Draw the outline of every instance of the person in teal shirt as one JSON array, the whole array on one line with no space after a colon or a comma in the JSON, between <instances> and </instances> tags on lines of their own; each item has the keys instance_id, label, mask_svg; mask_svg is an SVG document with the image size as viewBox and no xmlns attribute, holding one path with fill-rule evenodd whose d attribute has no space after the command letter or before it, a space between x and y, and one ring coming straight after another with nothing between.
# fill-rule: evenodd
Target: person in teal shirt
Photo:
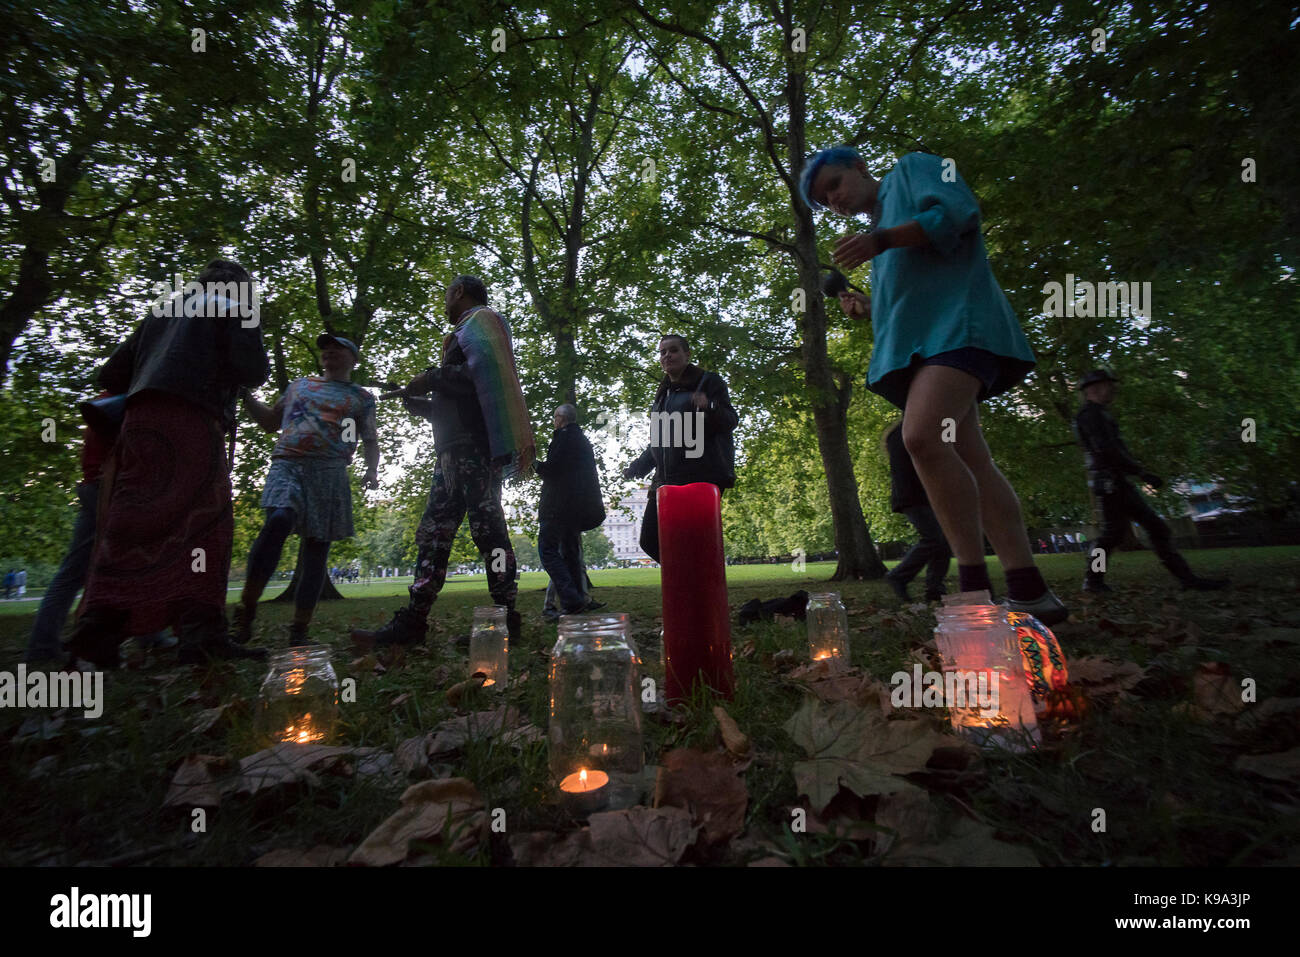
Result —
<instances>
[{"instance_id":1,"label":"person in teal shirt","mask_svg":"<svg viewBox=\"0 0 1300 957\"><path fill-rule=\"evenodd\" d=\"M868 233L842 236L835 246L835 263L848 270L872 260L871 298L845 290L839 304L849 316L871 315L874 341L867 386L903 410L903 440L957 561L961 591L991 589L982 545L986 534L1007 573L1007 607L1034 615L1047 625L1065 620L1070 612L1047 586L1034 563L1016 492L993 461L980 429L977 403L1015 388L1035 365L1032 350L989 266L981 234L978 203L951 161L926 153L907 153L880 181L871 176L859 154L847 146L816 152L805 164L800 181L802 196L812 209L827 209L845 217L866 213L877 227Z\"/></svg>"}]
</instances>

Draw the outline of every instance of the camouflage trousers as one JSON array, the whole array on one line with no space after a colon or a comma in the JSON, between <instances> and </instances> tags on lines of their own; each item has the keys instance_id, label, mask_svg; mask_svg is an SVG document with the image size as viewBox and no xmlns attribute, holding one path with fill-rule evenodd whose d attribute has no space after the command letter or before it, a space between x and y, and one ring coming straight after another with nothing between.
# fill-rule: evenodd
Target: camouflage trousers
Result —
<instances>
[{"instance_id":1,"label":"camouflage trousers","mask_svg":"<svg viewBox=\"0 0 1300 957\"><path fill-rule=\"evenodd\" d=\"M501 469L491 464L487 454L475 449L459 449L441 453L436 465L425 511L416 532L418 560L413 583L409 589L411 610L425 617L445 583L449 558L454 539L462 521L468 512L470 532L486 566L489 591L495 604L514 608L517 590L515 557L508 535L501 502Z\"/></svg>"}]
</instances>

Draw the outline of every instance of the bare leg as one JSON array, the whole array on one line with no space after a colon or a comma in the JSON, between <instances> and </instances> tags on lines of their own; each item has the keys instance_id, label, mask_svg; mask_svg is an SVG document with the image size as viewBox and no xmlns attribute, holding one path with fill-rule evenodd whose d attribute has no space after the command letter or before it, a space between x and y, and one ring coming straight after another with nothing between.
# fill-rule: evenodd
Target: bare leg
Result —
<instances>
[{"instance_id":1,"label":"bare leg","mask_svg":"<svg viewBox=\"0 0 1300 957\"><path fill-rule=\"evenodd\" d=\"M990 452L981 432L977 407L961 421L957 429L956 451L974 475L979 491L980 512L984 531L1006 570L1028 567L1034 564L1018 497L1011 485L992 460Z\"/></svg>"},{"instance_id":2,"label":"bare leg","mask_svg":"<svg viewBox=\"0 0 1300 957\"><path fill-rule=\"evenodd\" d=\"M959 565L981 565L984 561L983 536L979 498L980 491L976 476L958 453L956 438L962 422L974 414L979 382L972 376L954 368L942 366L922 366L914 376L909 389L903 423L903 440L937 517Z\"/></svg>"}]
</instances>

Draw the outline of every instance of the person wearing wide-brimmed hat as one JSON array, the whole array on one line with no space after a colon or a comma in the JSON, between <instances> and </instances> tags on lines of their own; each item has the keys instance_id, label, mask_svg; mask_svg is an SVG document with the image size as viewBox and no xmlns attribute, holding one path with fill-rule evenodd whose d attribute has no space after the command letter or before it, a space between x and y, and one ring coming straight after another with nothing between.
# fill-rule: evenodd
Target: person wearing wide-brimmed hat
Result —
<instances>
[{"instance_id":1,"label":"person wearing wide-brimmed hat","mask_svg":"<svg viewBox=\"0 0 1300 957\"><path fill-rule=\"evenodd\" d=\"M303 542L302 578L297 584L294 615L289 634L290 645L309 644L308 628L324 582L331 542L352 537L354 532L348 467L359 441L364 443L367 471L362 486L376 488L379 457L375 420L375 398L350 378L359 357L358 347L347 338L326 333L316 339L324 375L303 377L292 382L273 406L263 404L245 392L245 408L260 427L279 434L261 503L267 517L250 553L244 588L232 618L235 642L246 644L251 638L257 603L277 566L288 534L297 531Z\"/></svg>"},{"instance_id":2,"label":"person wearing wide-brimmed hat","mask_svg":"<svg viewBox=\"0 0 1300 957\"><path fill-rule=\"evenodd\" d=\"M1200 578L1193 573L1185 559L1172 545L1172 533L1168 526L1128 481L1130 474L1156 490L1164 484L1161 478L1141 465L1131 454L1119 434L1119 427L1106 409L1115 396L1118 379L1105 369L1094 369L1081 378L1076 387L1083 392L1085 402L1074 420L1074 433L1085 451L1089 485L1099 504L1102 518L1102 531L1088 551L1087 570L1083 588L1090 593L1111 591L1104 581L1106 565L1112 550L1121 542L1129 521L1135 521L1147 531L1157 555L1169 570L1186 588L1200 590L1219 589L1227 584L1225 580Z\"/></svg>"}]
</instances>

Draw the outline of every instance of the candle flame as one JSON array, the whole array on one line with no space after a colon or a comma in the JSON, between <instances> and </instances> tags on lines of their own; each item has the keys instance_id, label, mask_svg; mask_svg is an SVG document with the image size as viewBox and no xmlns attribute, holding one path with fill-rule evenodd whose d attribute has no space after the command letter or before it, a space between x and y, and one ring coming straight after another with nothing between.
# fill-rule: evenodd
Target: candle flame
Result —
<instances>
[{"instance_id":1,"label":"candle flame","mask_svg":"<svg viewBox=\"0 0 1300 957\"><path fill-rule=\"evenodd\" d=\"M584 788L585 789L587 782L588 777L587 770L584 768L580 770L580 781Z\"/></svg>"}]
</instances>

